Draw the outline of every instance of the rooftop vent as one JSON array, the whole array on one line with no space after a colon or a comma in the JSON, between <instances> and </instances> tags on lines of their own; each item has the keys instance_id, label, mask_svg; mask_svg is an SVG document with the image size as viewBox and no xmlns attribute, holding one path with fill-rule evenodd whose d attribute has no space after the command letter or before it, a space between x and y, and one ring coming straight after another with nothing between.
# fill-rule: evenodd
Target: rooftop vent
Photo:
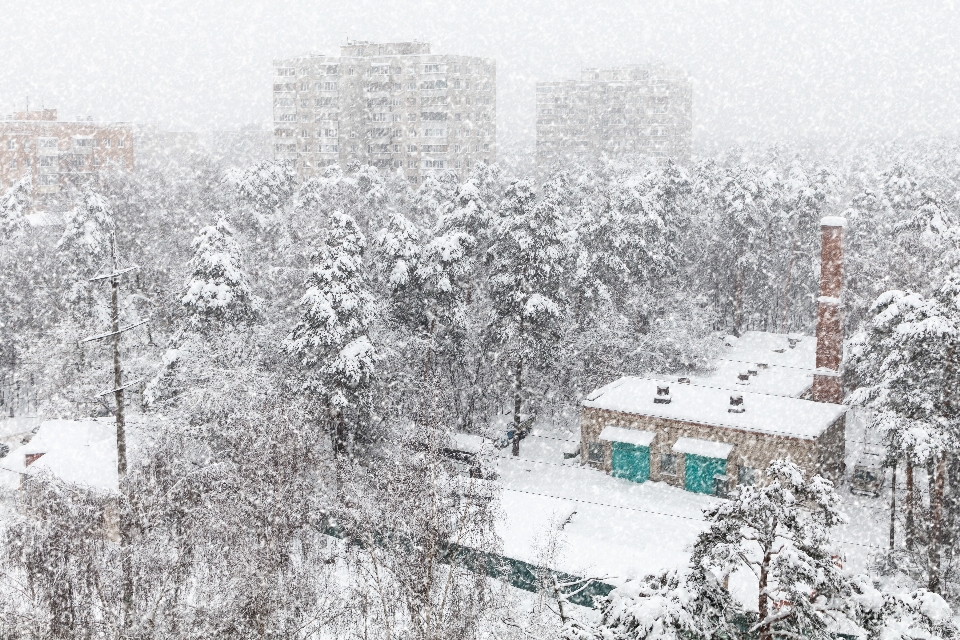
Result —
<instances>
[{"instance_id":1,"label":"rooftop vent","mask_svg":"<svg viewBox=\"0 0 960 640\"><path fill-rule=\"evenodd\" d=\"M742 394L731 394L730 399L730 405L728 409L728 413L741 413L745 412Z\"/></svg>"},{"instance_id":2,"label":"rooftop vent","mask_svg":"<svg viewBox=\"0 0 960 640\"><path fill-rule=\"evenodd\" d=\"M672 400L669 389L669 385L659 385L658 383L656 395L654 399L654 403L659 404L669 404Z\"/></svg>"},{"instance_id":3,"label":"rooftop vent","mask_svg":"<svg viewBox=\"0 0 960 640\"><path fill-rule=\"evenodd\" d=\"M749 384L750 373L746 370L739 371L738 377L737 384L741 384L744 385Z\"/></svg>"},{"instance_id":4,"label":"rooftop vent","mask_svg":"<svg viewBox=\"0 0 960 640\"><path fill-rule=\"evenodd\" d=\"M774 352L779 353L785 353L786 349L784 348L780 348L778 349L774 349Z\"/></svg>"},{"instance_id":5,"label":"rooftop vent","mask_svg":"<svg viewBox=\"0 0 960 640\"><path fill-rule=\"evenodd\" d=\"M749 376L754 376L758 375L758 371L759 369L755 366L753 367L749 368L748 367L747 372Z\"/></svg>"},{"instance_id":6,"label":"rooftop vent","mask_svg":"<svg viewBox=\"0 0 960 640\"><path fill-rule=\"evenodd\" d=\"M789 348L793 350L796 346L801 340L801 338L796 336L788 336L787 341L788 339Z\"/></svg>"},{"instance_id":7,"label":"rooftop vent","mask_svg":"<svg viewBox=\"0 0 960 640\"><path fill-rule=\"evenodd\" d=\"M690 384L692 380L688 377L679 377L678 379L678 383L683 384Z\"/></svg>"},{"instance_id":8,"label":"rooftop vent","mask_svg":"<svg viewBox=\"0 0 960 640\"><path fill-rule=\"evenodd\" d=\"M769 368L769 367L768 363L761 362L756 364L756 368L759 370L765 370Z\"/></svg>"}]
</instances>

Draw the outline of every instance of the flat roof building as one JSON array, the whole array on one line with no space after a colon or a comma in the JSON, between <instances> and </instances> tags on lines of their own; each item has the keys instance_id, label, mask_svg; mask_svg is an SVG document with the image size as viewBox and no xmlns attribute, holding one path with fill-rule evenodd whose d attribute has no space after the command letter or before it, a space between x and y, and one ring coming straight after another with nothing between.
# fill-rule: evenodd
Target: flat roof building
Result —
<instances>
[{"instance_id":1,"label":"flat roof building","mask_svg":"<svg viewBox=\"0 0 960 640\"><path fill-rule=\"evenodd\" d=\"M556 165L606 158L614 159L637 155L670 158L685 164L691 156L692 121L692 87L686 71L661 65L639 65L607 69L586 68L582 70L580 80L536 83L536 156L538 170L545 171Z\"/></svg>"},{"instance_id":2,"label":"flat roof building","mask_svg":"<svg viewBox=\"0 0 960 640\"><path fill-rule=\"evenodd\" d=\"M633 482L662 481L699 493L723 495L738 484L752 484L774 459L789 458L811 476L817 473L837 482L845 471L846 415L839 375L842 356L842 326L840 310L842 287L842 240L843 218L826 217L821 220L821 276L816 337L753 331L726 337L723 352L714 370L704 376L658 377L623 377L589 394L582 404L581 433L581 461Z\"/></svg>"},{"instance_id":3,"label":"flat roof building","mask_svg":"<svg viewBox=\"0 0 960 640\"><path fill-rule=\"evenodd\" d=\"M312 54L274 61L274 158L294 162L301 180L320 174L326 165L358 162L373 165L383 170L401 172L411 183L418 183L427 175L451 169L465 179L475 162L493 163L496 158L496 63L488 58L432 54L428 43L414 42L394 43L351 42L341 48L339 56Z\"/></svg>"},{"instance_id":4,"label":"flat roof building","mask_svg":"<svg viewBox=\"0 0 960 640\"><path fill-rule=\"evenodd\" d=\"M51 196L58 193L69 182L77 182L106 168L134 171L134 141L132 125L128 123L98 122L89 117L73 120L58 120L56 109L13 113L0 121L0 189L6 189L27 175L31 176L35 196Z\"/></svg>"}]
</instances>

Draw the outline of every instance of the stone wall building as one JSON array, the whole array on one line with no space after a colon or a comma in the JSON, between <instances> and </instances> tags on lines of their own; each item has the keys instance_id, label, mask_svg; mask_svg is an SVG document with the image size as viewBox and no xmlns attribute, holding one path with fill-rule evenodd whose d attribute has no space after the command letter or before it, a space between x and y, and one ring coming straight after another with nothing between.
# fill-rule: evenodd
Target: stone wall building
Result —
<instances>
[{"instance_id":1,"label":"stone wall building","mask_svg":"<svg viewBox=\"0 0 960 640\"><path fill-rule=\"evenodd\" d=\"M842 356L841 292L842 288L842 218L828 217L821 221L822 234L820 307L816 337L755 332L726 337L722 356L708 375L660 378L623 377L591 393L582 404L581 437L581 461L632 481L660 480L700 493L723 494L739 483L750 483L776 458L789 458L803 468L808 475L819 474L838 482L845 472L847 407L843 406L839 372Z\"/></svg>"},{"instance_id":2,"label":"stone wall building","mask_svg":"<svg viewBox=\"0 0 960 640\"><path fill-rule=\"evenodd\" d=\"M274 158L294 162L301 180L320 174L325 166L338 163L343 167L358 161L384 170L399 171L415 184L428 174L451 170L466 178L475 162L493 163L496 158L496 66L494 60L467 56L432 54L427 42L387 43L353 42L341 47L340 56L308 55L274 61Z\"/></svg>"},{"instance_id":3,"label":"stone wall building","mask_svg":"<svg viewBox=\"0 0 960 640\"><path fill-rule=\"evenodd\" d=\"M538 171L549 170L552 166L573 161L586 161L603 157L613 159L636 155L670 158L685 163L690 159L692 136L692 89L688 75L683 70L657 65L648 65L605 69L582 69L580 80L536 83L536 155Z\"/></svg>"},{"instance_id":4,"label":"stone wall building","mask_svg":"<svg viewBox=\"0 0 960 640\"><path fill-rule=\"evenodd\" d=\"M87 177L107 168L134 171L134 139L132 125L128 123L96 122L89 118L72 120L58 120L56 108L15 113L0 121L0 189L6 189L26 175L31 175L35 198L55 197L66 184L81 182Z\"/></svg>"}]
</instances>

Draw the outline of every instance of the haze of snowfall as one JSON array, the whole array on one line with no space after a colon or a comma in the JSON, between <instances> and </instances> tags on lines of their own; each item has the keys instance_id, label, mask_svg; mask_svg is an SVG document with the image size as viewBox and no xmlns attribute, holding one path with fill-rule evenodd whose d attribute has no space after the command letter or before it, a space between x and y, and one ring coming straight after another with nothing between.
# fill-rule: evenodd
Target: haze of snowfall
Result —
<instances>
[{"instance_id":1,"label":"haze of snowfall","mask_svg":"<svg viewBox=\"0 0 960 640\"><path fill-rule=\"evenodd\" d=\"M62 194L59 207L40 208L28 177L7 188L0 202L2 341L7 372L4 402L13 408L15 391L33 395L31 433L5 440L0 627L6 638L251 638L878 639L956 638L959 591L960 471L957 392L960 372L959 149L953 143L920 143L903 147L862 147L832 158L805 156L785 148L733 151L680 163L646 158L564 164L530 178L478 162L466 180L441 171L414 186L401 176L361 164L330 167L303 182L281 161L230 169L201 154L129 173L106 171ZM852 467L830 479L784 454L718 495L701 495L661 482L632 483L584 460L579 422L594 391L624 377L661 379L679 408L684 379L709 377L726 350L751 335L814 342L821 295L821 220L843 227L842 366L833 376L843 402L879 440L875 498L852 496ZM680 554L673 566L617 573L625 561L605 541L626 519L634 495L642 518L688 507L691 515L642 538L622 529L627 545ZM565 492L537 527L523 528L538 512L511 510L521 485L532 506ZM855 563L838 546L837 530L851 531L872 549ZM564 561L588 550L609 570L573 570ZM569 456L542 454L548 442L575 442ZM644 447L614 441L600 456ZM880 524L873 529L847 513L851 508ZM749 417L753 399L746 385L739 396Z\"/></svg>"}]
</instances>

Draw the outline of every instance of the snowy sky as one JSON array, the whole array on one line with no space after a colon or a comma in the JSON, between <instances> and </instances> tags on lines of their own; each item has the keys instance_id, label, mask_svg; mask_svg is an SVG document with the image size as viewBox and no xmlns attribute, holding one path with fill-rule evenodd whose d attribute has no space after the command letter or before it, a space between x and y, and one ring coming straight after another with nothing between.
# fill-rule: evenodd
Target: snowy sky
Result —
<instances>
[{"instance_id":1,"label":"snowy sky","mask_svg":"<svg viewBox=\"0 0 960 640\"><path fill-rule=\"evenodd\" d=\"M534 133L534 82L577 77L580 66L608 66L659 60L687 68L694 81L695 141L834 139L960 132L960 11L951 3L909 1L779 0L731 2L596 0L537 0L522 2L464 2L380 0L321 1L195 0L84 1L0 0L0 113L25 105L55 107L64 115L90 114L99 118L158 122L179 129L235 128L242 124L268 122L271 116L271 59L309 51L335 53L346 38L378 41L427 40L436 52L493 57L498 65L499 142L532 144Z\"/></svg>"}]
</instances>

